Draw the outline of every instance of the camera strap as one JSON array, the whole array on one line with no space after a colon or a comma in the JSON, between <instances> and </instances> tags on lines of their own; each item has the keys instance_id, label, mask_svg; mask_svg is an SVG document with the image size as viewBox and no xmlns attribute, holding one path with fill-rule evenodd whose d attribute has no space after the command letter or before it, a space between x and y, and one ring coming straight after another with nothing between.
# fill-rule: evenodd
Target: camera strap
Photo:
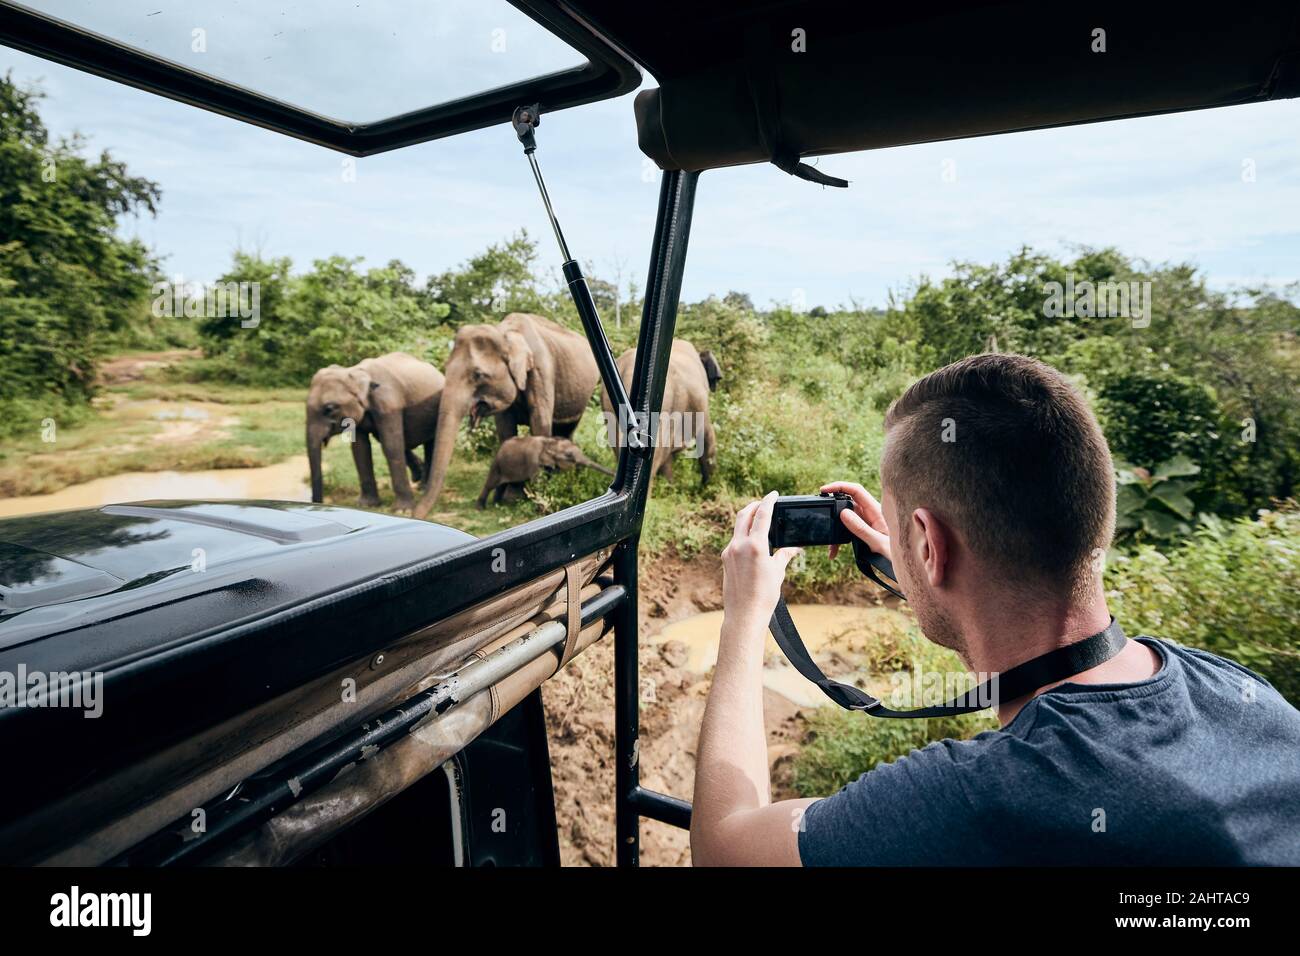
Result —
<instances>
[{"instance_id":1,"label":"camera strap","mask_svg":"<svg viewBox=\"0 0 1300 956\"><path fill-rule=\"evenodd\" d=\"M780 598L770 621L770 630L779 647L800 674L818 686L834 702L845 709L862 711L879 718L924 718L952 716L980 711L1029 694L1046 685L1058 682L1109 660L1125 648L1127 638L1113 617L1106 629L1083 640L1055 649L992 677L987 681L946 703L907 711L892 710L859 688L830 679L814 662L796 628L785 601Z\"/></svg>"}]
</instances>

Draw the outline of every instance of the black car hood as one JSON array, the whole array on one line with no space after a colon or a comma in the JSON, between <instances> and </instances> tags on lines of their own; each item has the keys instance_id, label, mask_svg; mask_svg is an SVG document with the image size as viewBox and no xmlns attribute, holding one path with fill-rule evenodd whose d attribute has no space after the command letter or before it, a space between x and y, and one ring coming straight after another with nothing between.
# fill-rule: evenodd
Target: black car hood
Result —
<instances>
[{"instance_id":1,"label":"black car hood","mask_svg":"<svg viewBox=\"0 0 1300 956\"><path fill-rule=\"evenodd\" d=\"M150 501L0 520L0 650L109 618L138 613L231 583L231 577L246 578L253 571L271 586L306 570L309 591L326 592L473 540L472 536L444 526L345 508L272 501L239 502ZM305 596L290 587L281 598Z\"/></svg>"}]
</instances>

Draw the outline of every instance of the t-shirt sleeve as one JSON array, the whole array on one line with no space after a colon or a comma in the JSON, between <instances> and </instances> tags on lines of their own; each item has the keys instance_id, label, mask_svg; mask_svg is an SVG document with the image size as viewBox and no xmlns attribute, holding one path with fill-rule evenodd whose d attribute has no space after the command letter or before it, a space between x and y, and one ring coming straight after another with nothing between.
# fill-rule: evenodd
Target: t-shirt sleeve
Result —
<instances>
[{"instance_id":1,"label":"t-shirt sleeve","mask_svg":"<svg viewBox=\"0 0 1300 956\"><path fill-rule=\"evenodd\" d=\"M986 842L987 820L981 822L960 777L971 769L956 749L964 745L948 740L933 743L893 762L877 766L831 796L811 804L805 812L798 840L800 858L804 866L988 865L991 849Z\"/></svg>"}]
</instances>

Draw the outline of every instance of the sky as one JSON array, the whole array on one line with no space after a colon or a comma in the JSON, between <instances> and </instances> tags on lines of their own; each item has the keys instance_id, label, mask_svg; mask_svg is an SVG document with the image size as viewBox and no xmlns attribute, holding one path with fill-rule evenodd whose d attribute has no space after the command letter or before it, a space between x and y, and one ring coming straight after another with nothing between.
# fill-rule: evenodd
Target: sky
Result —
<instances>
[{"instance_id":1,"label":"sky","mask_svg":"<svg viewBox=\"0 0 1300 956\"><path fill-rule=\"evenodd\" d=\"M1187 262L1198 266L1215 288L1300 281L1300 99L827 157L815 161L823 171L851 180L849 190L825 189L761 165L706 172L700 180L683 293L687 301L740 289L759 303L880 306L923 276L942 277L956 261L999 262L1024 245L1061 256L1080 246L1111 246L1152 264ZM422 276L443 271L523 228L538 240L542 263L558 268L560 258L514 132L503 126L359 160L0 47L0 71L46 91L41 114L56 137L80 131L95 151L106 149L163 189L159 216L126 220L121 229L152 247L170 275L208 281L226 270L236 247L292 258L298 269L331 254L360 257L373 266L400 258ZM366 23L383 51L378 69L350 54L361 23L340 0L271 4L286 19L267 25L266 6L226 0L205 30L204 68L260 85L278 96L342 117L385 115L466 92L470 78L510 79L566 64L566 55L499 11L481 15L485 0L460 0L438 6L459 18L456 33L441 19L420 30L395 29L422 0L386 0L368 5ZM570 248L598 277L645 283L659 173L638 151L631 96L546 115L538 132L538 156ZM105 11L96 27L178 59L191 55L191 23L206 22L201 0L89 4L84 0L46 0L55 13Z\"/></svg>"}]
</instances>

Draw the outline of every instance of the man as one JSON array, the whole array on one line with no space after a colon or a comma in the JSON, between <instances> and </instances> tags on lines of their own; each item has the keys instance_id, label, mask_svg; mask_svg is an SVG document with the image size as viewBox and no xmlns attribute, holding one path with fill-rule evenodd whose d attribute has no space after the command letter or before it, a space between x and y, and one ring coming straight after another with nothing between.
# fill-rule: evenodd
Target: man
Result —
<instances>
[{"instance_id":1,"label":"man","mask_svg":"<svg viewBox=\"0 0 1300 956\"><path fill-rule=\"evenodd\" d=\"M1300 864L1300 714L1258 675L1221 657L1147 637L1124 642L1122 651L1099 665L995 707L1002 728L965 741L942 740L871 770L829 798L771 802L761 694L765 634L793 548L770 554L767 541L775 492L737 514L734 537L723 553L725 613L718 659L699 741L691 839L695 863L729 865ZM835 481L821 490L850 493L855 507L842 518L852 532L890 560L925 637L958 653L971 672L997 673L1107 629L1110 621L1101 579L1102 558L1113 534L1115 491L1110 450L1082 396L1056 370L1028 357L992 353L968 358L918 380L886 413L880 503L859 485Z\"/></svg>"}]
</instances>

